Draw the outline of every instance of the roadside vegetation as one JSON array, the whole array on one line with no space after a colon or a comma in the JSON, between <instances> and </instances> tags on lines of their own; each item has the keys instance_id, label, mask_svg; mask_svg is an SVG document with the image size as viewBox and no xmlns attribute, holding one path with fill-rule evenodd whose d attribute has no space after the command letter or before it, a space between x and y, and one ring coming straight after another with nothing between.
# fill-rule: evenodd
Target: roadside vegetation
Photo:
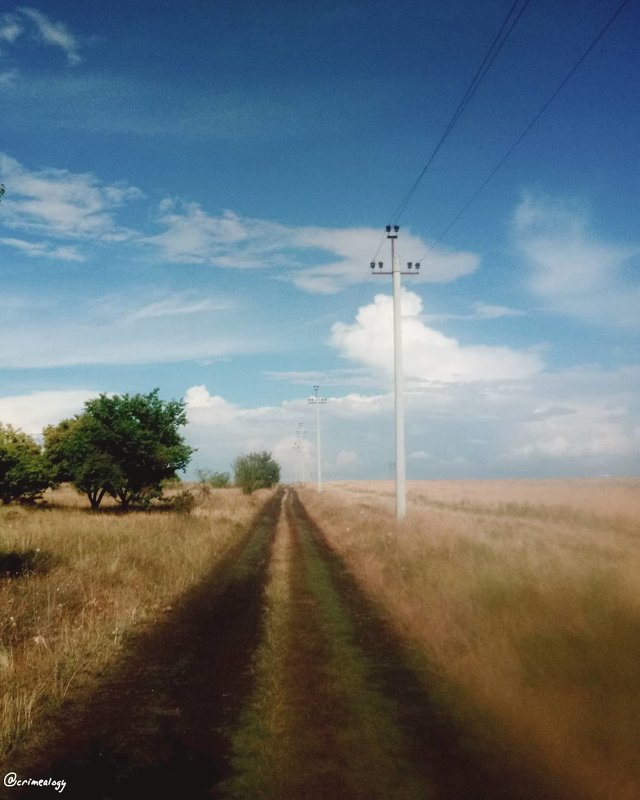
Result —
<instances>
[{"instance_id":1,"label":"roadside vegetation","mask_svg":"<svg viewBox=\"0 0 640 800\"><path fill-rule=\"evenodd\" d=\"M67 695L94 681L116 657L131 634L166 619L178 598L228 552L270 493L262 491L247 497L238 489L211 490L187 516L159 510L125 515L109 513L117 508L115 501L107 502L104 513L89 514L86 501L69 486L45 493L46 507L0 506L0 760L25 738L34 721L58 707Z\"/></svg>"},{"instance_id":2,"label":"roadside vegetation","mask_svg":"<svg viewBox=\"0 0 640 800\"><path fill-rule=\"evenodd\" d=\"M636 742L640 741L640 524L640 481L552 481L538 482L488 482L424 482L411 488L407 521L398 524L393 517L393 487L389 484L335 484L319 495L311 487L299 491L306 508L369 595L376 600L421 661L425 674L435 669L453 687L449 701L461 711L472 706L499 725L515 748L554 774L574 797L637 799L640 776Z\"/></svg>"}]
</instances>

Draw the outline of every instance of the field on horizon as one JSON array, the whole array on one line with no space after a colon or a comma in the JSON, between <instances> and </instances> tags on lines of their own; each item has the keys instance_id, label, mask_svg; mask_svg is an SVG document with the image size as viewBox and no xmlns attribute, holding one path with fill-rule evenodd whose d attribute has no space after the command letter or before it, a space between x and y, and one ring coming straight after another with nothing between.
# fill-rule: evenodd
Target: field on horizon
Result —
<instances>
[{"instance_id":1,"label":"field on horizon","mask_svg":"<svg viewBox=\"0 0 640 800\"><path fill-rule=\"evenodd\" d=\"M459 694L459 701L489 715L518 747L558 776L577 796L631 800L640 796L640 763L637 756L640 732L640 478L619 479L409 481L407 519L399 524L394 517L394 485L392 481L330 482L319 495L310 483L300 494L305 506L366 591L383 607L396 628L424 660L423 669L441 674Z\"/></svg>"}]
</instances>

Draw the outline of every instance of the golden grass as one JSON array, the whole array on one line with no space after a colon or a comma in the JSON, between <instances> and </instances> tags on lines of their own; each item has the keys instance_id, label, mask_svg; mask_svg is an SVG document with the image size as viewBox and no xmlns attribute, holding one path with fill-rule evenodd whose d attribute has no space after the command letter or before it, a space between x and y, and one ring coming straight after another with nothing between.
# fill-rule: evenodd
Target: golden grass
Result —
<instances>
[{"instance_id":1,"label":"golden grass","mask_svg":"<svg viewBox=\"0 0 640 800\"><path fill-rule=\"evenodd\" d=\"M489 481L411 483L407 521L398 525L393 517L393 484L354 483L329 485L321 496L310 488L300 490L301 499L367 591L385 607L399 630L461 691L499 718L517 746L551 770L578 796L627 800L640 796L640 761L637 754L640 734L640 481Z\"/></svg>"},{"instance_id":2,"label":"golden grass","mask_svg":"<svg viewBox=\"0 0 640 800\"><path fill-rule=\"evenodd\" d=\"M61 488L47 497L53 507L47 510L0 507L0 552L28 553L43 568L14 578L0 577L0 758L25 735L38 715L57 706L74 686L96 677L117 654L127 634L140 625L152 625L171 612L172 604L225 554L268 495L264 490L249 497L234 489L212 490L190 516L166 512L120 514L87 512L86 501L70 489Z\"/></svg>"}]
</instances>

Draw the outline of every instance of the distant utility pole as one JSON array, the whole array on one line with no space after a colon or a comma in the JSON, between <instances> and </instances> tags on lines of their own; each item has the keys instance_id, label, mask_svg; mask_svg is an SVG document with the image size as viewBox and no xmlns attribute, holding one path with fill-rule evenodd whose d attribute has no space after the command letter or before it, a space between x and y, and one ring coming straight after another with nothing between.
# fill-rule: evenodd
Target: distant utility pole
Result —
<instances>
[{"instance_id":1,"label":"distant utility pole","mask_svg":"<svg viewBox=\"0 0 640 800\"><path fill-rule=\"evenodd\" d=\"M309 397L308 400L308 404L315 405L316 421L316 439L317 479L317 491L322 493L322 474L321 469L322 465L321 456L321 440L320 417L320 406L326 404L327 398L318 397L319 385L314 385L315 396Z\"/></svg>"},{"instance_id":2,"label":"distant utility pole","mask_svg":"<svg viewBox=\"0 0 640 800\"><path fill-rule=\"evenodd\" d=\"M402 352L401 275L419 275L420 263L407 262L408 271L401 271L399 261L395 248L396 241L399 229L398 225L386 225L387 238L391 240L391 252L392 266L391 271L383 270L384 265L382 261L369 263L374 275L392 275L393 283L394 378L395 400L395 442L396 458L395 462L396 480L396 516L399 521L406 516L406 473L405 450L404 415L404 396Z\"/></svg>"},{"instance_id":3,"label":"distant utility pole","mask_svg":"<svg viewBox=\"0 0 640 800\"><path fill-rule=\"evenodd\" d=\"M303 483L305 479L303 441L303 437L306 435L307 431L303 429L303 424L301 421L294 433L295 437L293 448L296 450L295 481L297 483Z\"/></svg>"}]
</instances>

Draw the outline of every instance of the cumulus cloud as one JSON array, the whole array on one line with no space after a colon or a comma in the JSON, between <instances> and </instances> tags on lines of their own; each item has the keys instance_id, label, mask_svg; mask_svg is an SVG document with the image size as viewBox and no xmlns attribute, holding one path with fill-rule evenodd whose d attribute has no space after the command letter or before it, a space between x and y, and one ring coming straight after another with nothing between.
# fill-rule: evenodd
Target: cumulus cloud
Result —
<instances>
[{"instance_id":1,"label":"cumulus cloud","mask_svg":"<svg viewBox=\"0 0 640 800\"><path fill-rule=\"evenodd\" d=\"M637 327L640 322L638 311L640 304L640 283L624 274L629 266L640 262L640 245L627 246L609 243L600 239L589 231L589 217L583 210L558 201L539 199L528 196L519 204L514 217L514 231L517 245L526 258L530 268L529 287L549 308L593 323Z\"/></svg>"},{"instance_id":2,"label":"cumulus cloud","mask_svg":"<svg viewBox=\"0 0 640 800\"><path fill-rule=\"evenodd\" d=\"M404 372L407 378L419 381L442 383L519 379L539 372L543 365L537 353L516 350L508 347L476 345L463 345L426 324L422 319L423 303L418 294L404 289L402 296L402 322ZM390 375L393 368L393 301L391 295L376 295L373 303L360 308L353 323L335 323L331 331L331 343L343 357L360 365L365 365L377 374Z\"/></svg>"},{"instance_id":3,"label":"cumulus cloud","mask_svg":"<svg viewBox=\"0 0 640 800\"><path fill-rule=\"evenodd\" d=\"M60 390L58 391L39 391L24 395L17 395L0 397L0 421L4 424L10 424L33 436L40 436L42 430L46 425L55 424L82 411L84 403L100 393L89 390Z\"/></svg>"}]
</instances>

